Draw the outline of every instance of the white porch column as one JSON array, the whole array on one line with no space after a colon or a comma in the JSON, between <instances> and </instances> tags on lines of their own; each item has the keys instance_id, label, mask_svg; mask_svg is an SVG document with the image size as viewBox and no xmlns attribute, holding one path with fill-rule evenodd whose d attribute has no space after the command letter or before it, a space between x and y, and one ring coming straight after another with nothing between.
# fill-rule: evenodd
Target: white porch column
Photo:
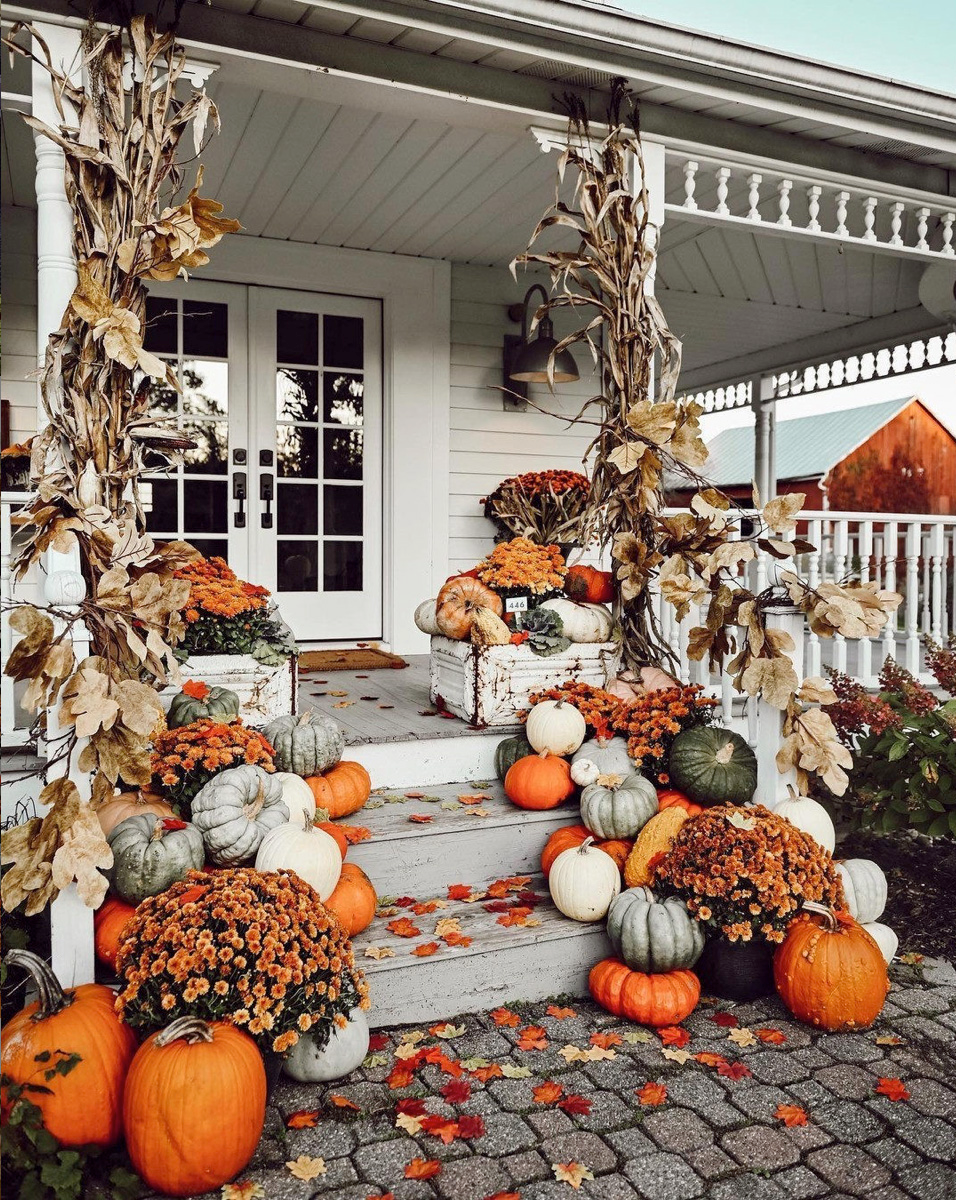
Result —
<instances>
[{"instance_id":1,"label":"white porch column","mask_svg":"<svg viewBox=\"0 0 956 1200\"><path fill-rule=\"evenodd\" d=\"M760 494L761 502L765 503L776 495L776 450L775 405L772 396L772 380L768 377L756 376L751 379L751 405L755 418L755 428L754 481Z\"/></svg>"},{"instance_id":2,"label":"white porch column","mask_svg":"<svg viewBox=\"0 0 956 1200\"><path fill-rule=\"evenodd\" d=\"M40 133L35 134L37 214L37 354L42 366L49 337L60 328L63 315L77 282L72 236L73 214L66 197L63 151ZM61 891L50 908L52 967L63 987L94 981L95 972L92 911L77 897L75 884ZM49 551L45 557L46 580L43 593L48 602L61 607L75 604L85 596L85 583L79 571L79 554ZM72 75L80 69L80 33L76 30L40 22L37 29L49 48L54 63ZM32 70L33 115L55 129L62 123L54 99L53 84L47 72L35 63ZM54 710L47 713L46 753L54 757L61 732ZM85 800L90 797L90 778L70 763L68 772ZM77 628L73 647L81 661L89 652L88 641ZM68 764L58 762L49 768L48 779L67 774ZM41 428L48 422L38 397L37 428Z\"/></svg>"},{"instance_id":3,"label":"white porch column","mask_svg":"<svg viewBox=\"0 0 956 1200\"><path fill-rule=\"evenodd\" d=\"M665 147L663 143L642 141L643 171L643 182L648 194L648 224L646 234L648 244L654 255L645 286L646 294L655 295L657 260L663 223L665 218L664 194L665 168ZM633 195L639 194L642 184L640 166L635 156L632 165L631 185ZM653 398L655 394L658 370L656 353L649 376L649 396Z\"/></svg>"}]
</instances>

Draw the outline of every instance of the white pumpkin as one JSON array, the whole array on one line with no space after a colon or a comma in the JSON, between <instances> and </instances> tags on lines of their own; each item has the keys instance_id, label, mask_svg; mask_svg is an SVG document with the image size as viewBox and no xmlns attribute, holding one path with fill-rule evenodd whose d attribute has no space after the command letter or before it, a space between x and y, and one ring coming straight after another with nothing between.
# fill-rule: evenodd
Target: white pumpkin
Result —
<instances>
[{"instance_id":1,"label":"white pumpkin","mask_svg":"<svg viewBox=\"0 0 956 1200\"><path fill-rule=\"evenodd\" d=\"M849 914L861 924L877 922L883 913L887 902L888 889L886 876L880 867L872 860L856 858L842 861L836 864L843 886Z\"/></svg>"},{"instance_id":2,"label":"white pumpkin","mask_svg":"<svg viewBox=\"0 0 956 1200\"><path fill-rule=\"evenodd\" d=\"M886 925L878 922L867 922L860 926L876 941L887 964L891 963L896 954L899 944L898 936L893 929Z\"/></svg>"},{"instance_id":3,"label":"white pumpkin","mask_svg":"<svg viewBox=\"0 0 956 1200\"><path fill-rule=\"evenodd\" d=\"M612 902L621 891L621 874L612 857L593 846L593 839L589 837L579 846L565 850L554 859L548 878L549 889L555 905L565 916L580 922L595 922L605 919Z\"/></svg>"},{"instance_id":4,"label":"white pumpkin","mask_svg":"<svg viewBox=\"0 0 956 1200\"><path fill-rule=\"evenodd\" d=\"M822 849L832 854L835 847L835 830L832 820L823 806L812 798L792 796L778 803L774 811L777 815L786 819L814 839Z\"/></svg>"},{"instance_id":5,"label":"white pumpkin","mask_svg":"<svg viewBox=\"0 0 956 1200\"><path fill-rule=\"evenodd\" d=\"M613 737L607 740L593 739L585 742L573 755L571 773L572 780L579 786L585 786L596 781L599 776L613 774L627 776L637 773L633 762L628 755L627 742L623 737Z\"/></svg>"},{"instance_id":6,"label":"white pumpkin","mask_svg":"<svg viewBox=\"0 0 956 1200\"><path fill-rule=\"evenodd\" d=\"M317 1083L338 1080L350 1074L360 1066L368 1053L370 1036L368 1022L364 1012L356 1007L349 1012L346 1029L334 1028L325 1047L319 1051L313 1038L307 1033L301 1035L284 1060L283 1067L286 1074L302 1083Z\"/></svg>"},{"instance_id":7,"label":"white pumpkin","mask_svg":"<svg viewBox=\"0 0 956 1200\"><path fill-rule=\"evenodd\" d=\"M419 630L431 636L439 636L441 632L437 623L436 611L437 607L437 599L433 598L424 601L416 607L414 621Z\"/></svg>"},{"instance_id":8,"label":"white pumpkin","mask_svg":"<svg viewBox=\"0 0 956 1200\"><path fill-rule=\"evenodd\" d=\"M534 705L529 714L526 725L526 738L536 752L563 755L573 754L583 743L587 729L583 715L572 705L562 700L547 700Z\"/></svg>"},{"instance_id":9,"label":"white pumpkin","mask_svg":"<svg viewBox=\"0 0 956 1200\"><path fill-rule=\"evenodd\" d=\"M308 818L310 824L314 818L316 810L315 798L308 785L302 777L290 772L277 772L274 777L282 783L282 797L290 812L290 823L300 824L302 818Z\"/></svg>"},{"instance_id":10,"label":"white pumpkin","mask_svg":"<svg viewBox=\"0 0 956 1200\"><path fill-rule=\"evenodd\" d=\"M554 611L561 619L565 636L575 643L593 643L610 641L614 627L614 621L610 611L603 604L587 603L579 603L563 598L556 598L544 602L540 607Z\"/></svg>"},{"instance_id":11,"label":"white pumpkin","mask_svg":"<svg viewBox=\"0 0 956 1200\"><path fill-rule=\"evenodd\" d=\"M270 831L262 840L255 861L256 869L263 872L291 870L315 889L322 901L328 899L338 883L341 873L342 857L338 844L328 833L312 825L311 820L303 817L298 823L286 823Z\"/></svg>"}]
</instances>

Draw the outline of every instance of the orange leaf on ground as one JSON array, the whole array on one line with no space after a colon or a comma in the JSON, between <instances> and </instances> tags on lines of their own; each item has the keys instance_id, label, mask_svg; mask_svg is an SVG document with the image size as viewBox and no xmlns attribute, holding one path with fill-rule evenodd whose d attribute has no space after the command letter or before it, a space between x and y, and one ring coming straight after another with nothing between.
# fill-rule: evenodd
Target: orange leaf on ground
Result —
<instances>
[{"instance_id":1,"label":"orange leaf on ground","mask_svg":"<svg viewBox=\"0 0 956 1200\"><path fill-rule=\"evenodd\" d=\"M454 931L445 935L442 940L444 940L448 946L456 946L467 947L471 945L473 939L459 932Z\"/></svg>"},{"instance_id":2,"label":"orange leaf on ground","mask_svg":"<svg viewBox=\"0 0 956 1200\"><path fill-rule=\"evenodd\" d=\"M367 1200L395 1200L394 1193L392 1192L385 1193L381 1193L371 1194L365 1198Z\"/></svg>"},{"instance_id":3,"label":"orange leaf on ground","mask_svg":"<svg viewBox=\"0 0 956 1200\"><path fill-rule=\"evenodd\" d=\"M708 1067L714 1068L718 1068L726 1064L727 1060L723 1055L715 1052L703 1051L694 1055L695 1060Z\"/></svg>"},{"instance_id":4,"label":"orange leaf on ground","mask_svg":"<svg viewBox=\"0 0 956 1200\"><path fill-rule=\"evenodd\" d=\"M397 1090L409 1086L414 1080L414 1071L408 1067L403 1065L396 1065L392 1070L387 1078L387 1082L390 1089Z\"/></svg>"},{"instance_id":5,"label":"orange leaf on ground","mask_svg":"<svg viewBox=\"0 0 956 1200\"><path fill-rule=\"evenodd\" d=\"M668 1094L666 1085L658 1082L649 1081L634 1092L639 1099L640 1105L649 1107L659 1106L665 1103Z\"/></svg>"},{"instance_id":6,"label":"orange leaf on ground","mask_svg":"<svg viewBox=\"0 0 956 1200\"><path fill-rule=\"evenodd\" d=\"M387 928L389 931L400 937L407 938L418 937L421 933L421 929L416 926L413 921L406 917L400 917L388 923Z\"/></svg>"},{"instance_id":7,"label":"orange leaf on ground","mask_svg":"<svg viewBox=\"0 0 956 1200\"><path fill-rule=\"evenodd\" d=\"M547 1015L559 1019L571 1018L577 1015L576 1011L572 1008L553 1005L549 1005L546 1011Z\"/></svg>"},{"instance_id":8,"label":"orange leaf on ground","mask_svg":"<svg viewBox=\"0 0 956 1200\"><path fill-rule=\"evenodd\" d=\"M318 1110L298 1110L288 1115L286 1122L286 1127L290 1129L296 1129L313 1128L317 1126L319 1114Z\"/></svg>"},{"instance_id":9,"label":"orange leaf on ground","mask_svg":"<svg viewBox=\"0 0 956 1200\"><path fill-rule=\"evenodd\" d=\"M408 816L408 822L419 824L431 823L433 820L433 816L428 814L412 814Z\"/></svg>"},{"instance_id":10,"label":"orange leaf on ground","mask_svg":"<svg viewBox=\"0 0 956 1200\"><path fill-rule=\"evenodd\" d=\"M448 885L447 892L448 899L453 900L462 900L468 897L472 894L472 889L470 885L459 884Z\"/></svg>"},{"instance_id":11,"label":"orange leaf on ground","mask_svg":"<svg viewBox=\"0 0 956 1200\"><path fill-rule=\"evenodd\" d=\"M657 1032L664 1046L671 1046L684 1047L690 1042L690 1036L687 1030L679 1026L668 1026L659 1028Z\"/></svg>"},{"instance_id":12,"label":"orange leaf on ground","mask_svg":"<svg viewBox=\"0 0 956 1200\"><path fill-rule=\"evenodd\" d=\"M487 889L487 895L497 899L502 899L510 892L523 890L530 882L532 876L515 876L494 881Z\"/></svg>"},{"instance_id":13,"label":"orange leaf on ground","mask_svg":"<svg viewBox=\"0 0 956 1200\"><path fill-rule=\"evenodd\" d=\"M880 1077L874 1091L895 1102L909 1100L911 1095L901 1080L897 1078Z\"/></svg>"},{"instance_id":14,"label":"orange leaf on ground","mask_svg":"<svg viewBox=\"0 0 956 1200\"><path fill-rule=\"evenodd\" d=\"M787 1104L779 1104L774 1113L774 1117L779 1120L787 1127L805 1126L808 1122L807 1113L803 1108L797 1105Z\"/></svg>"},{"instance_id":15,"label":"orange leaf on ground","mask_svg":"<svg viewBox=\"0 0 956 1200\"><path fill-rule=\"evenodd\" d=\"M522 1050L544 1050L548 1047L547 1031L541 1026L529 1026L520 1031L517 1043L518 1048Z\"/></svg>"},{"instance_id":16,"label":"orange leaf on ground","mask_svg":"<svg viewBox=\"0 0 956 1200\"><path fill-rule=\"evenodd\" d=\"M511 1191L513 1192L498 1192L486 1197L485 1200L521 1200L520 1193Z\"/></svg>"},{"instance_id":17,"label":"orange leaf on ground","mask_svg":"<svg viewBox=\"0 0 956 1200\"><path fill-rule=\"evenodd\" d=\"M557 1181L569 1183L573 1189L579 1189L583 1180L594 1178L593 1173L587 1167L580 1163L574 1161L567 1163L552 1164L552 1170Z\"/></svg>"},{"instance_id":18,"label":"orange leaf on ground","mask_svg":"<svg viewBox=\"0 0 956 1200\"><path fill-rule=\"evenodd\" d=\"M404 798L408 799L417 800L423 799L425 797L425 793L420 791L409 791L404 794Z\"/></svg>"},{"instance_id":19,"label":"orange leaf on ground","mask_svg":"<svg viewBox=\"0 0 956 1200\"><path fill-rule=\"evenodd\" d=\"M518 1014L504 1007L500 1007L493 1010L489 1014L497 1027L517 1027L520 1023L520 1018Z\"/></svg>"},{"instance_id":20,"label":"orange leaf on ground","mask_svg":"<svg viewBox=\"0 0 956 1200\"><path fill-rule=\"evenodd\" d=\"M623 1044L622 1039L617 1033L602 1033L596 1032L591 1034L590 1039L590 1044L606 1049Z\"/></svg>"},{"instance_id":21,"label":"orange leaf on ground","mask_svg":"<svg viewBox=\"0 0 956 1200\"><path fill-rule=\"evenodd\" d=\"M459 1128L457 1122L438 1115L424 1115L421 1120L421 1126L424 1131L439 1138L446 1145L450 1145L459 1134Z\"/></svg>"},{"instance_id":22,"label":"orange leaf on ground","mask_svg":"<svg viewBox=\"0 0 956 1200\"><path fill-rule=\"evenodd\" d=\"M553 1104L563 1095L564 1089L561 1085L553 1081L547 1081L533 1088L532 1096L535 1103L540 1104Z\"/></svg>"},{"instance_id":23,"label":"orange leaf on ground","mask_svg":"<svg viewBox=\"0 0 956 1200\"><path fill-rule=\"evenodd\" d=\"M347 841L350 845L354 845L364 841L370 839L371 833L368 827L349 825L340 823L336 826L344 835Z\"/></svg>"},{"instance_id":24,"label":"orange leaf on ground","mask_svg":"<svg viewBox=\"0 0 956 1200\"><path fill-rule=\"evenodd\" d=\"M486 1083L493 1078L503 1078L504 1076L500 1064L496 1063L490 1063L486 1066L482 1067L477 1067L469 1073L481 1083Z\"/></svg>"},{"instance_id":25,"label":"orange leaf on ground","mask_svg":"<svg viewBox=\"0 0 956 1200\"><path fill-rule=\"evenodd\" d=\"M405 1167L404 1176L409 1179L428 1179L438 1175L442 1169L442 1164L437 1160L424 1160L420 1158L415 1158Z\"/></svg>"},{"instance_id":26,"label":"orange leaf on ground","mask_svg":"<svg viewBox=\"0 0 956 1200\"><path fill-rule=\"evenodd\" d=\"M572 1093L561 1099L558 1103L558 1107L567 1113L577 1115L590 1115L593 1102L592 1100L577 1094Z\"/></svg>"},{"instance_id":27,"label":"orange leaf on ground","mask_svg":"<svg viewBox=\"0 0 956 1200\"><path fill-rule=\"evenodd\" d=\"M478 793L480 794L464 794L457 797L458 801L463 805L468 806L477 805L482 803L491 799L491 795Z\"/></svg>"},{"instance_id":28,"label":"orange leaf on ground","mask_svg":"<svg viewBox=\"0 0 956 1200\"><path fill-rule=\"evenodd\" d=\"M438 906L437 901L433 900L426 902L421 902L413 906L412 911L416 916L426 915L435 912Z\"/></svg>"},{"instance_id":29,"label":"orange leaf on ground","mask_svg":"<svg viewBox=\"0 0 956 1200\"><path fill-rule=\"evenodd\" d=\"M340 1094L331 1094L326 1098L331 1104L338 1108L354 1111L361 1111L360 1106L352 1100Z\"/></svg>"},{"instance_id":30,"label":"orange leaf on ground","mask_svg":"<svg viewBox=\"0 0 956 1200\"><path fill-rule=\"evenodd\" d=\"M786 1042L786 1036L782 1031L772 1028L754 1030L756 1037L762 1042L769 1044L782 1044Z\"/></svg>"},{"instance_id":31,"label":"orange leaf on ground","mask_svg":"<svg viewBox=\"0 0 956 1200\"><path fill-rule=\"evenodd\" d=\"M752 1073L748 1067L741 1061L734 1061L732 1062L725 1062L717 1066L717 1073L721 1076L737 1081L746 1078L752 1077Z\"/></svg>"}]
</instances>

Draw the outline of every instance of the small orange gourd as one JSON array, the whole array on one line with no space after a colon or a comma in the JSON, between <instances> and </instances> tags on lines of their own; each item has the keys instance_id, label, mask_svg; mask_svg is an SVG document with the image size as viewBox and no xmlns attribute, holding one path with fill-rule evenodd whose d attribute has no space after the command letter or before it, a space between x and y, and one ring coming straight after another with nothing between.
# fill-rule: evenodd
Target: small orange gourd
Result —
<instances>
[{"instance_id":1,"label":"small orange gourd","mask_svg":"<svg viewBox=\"0 0 956 1200\"><path fill-rule=\"evenodd\" d=\"M700 982L691 970L678 970L660 974L647 974L632 970L621 960L611 957L601 961L592 968L589 977L589 989L593 998L606 1010L617 1016L646 1025L660 1027L678 1024L690 1014L697 1005L700 995Z\"/></svg>"},{"instance_id":2,"label":"small orange gourd","mask_svg":"<svg viewBox=\"0 0 956 1200\"><path fill-rule=\"evenodd\" d=\"M368 927L374 917L378 903L376 891L368 876L356 864L344 863L338 884L331 895L324 903L325 908L331 911L350 937L354 937Z\"/></svg>"},{"instance_id":3,"label":"small orange gourd","mask_svg":"<svg viewBox=\"0 0 956 1200\"><path fill-rule=\"evenodd\" d=\"M658 801L659 811L664 811L669 808L676 807L682 808L689 816L700 815L704 811L704 807L692 801L681 792L671 789L664 790L658 790Z\"/></svg>"},{"instance_id":4,"label":"small orange gourd","mask_svg":"<svg viewBox=\"0 0 956 1200\"><path fill-rule=\"evenodd\" d=\"M357 762L341 761L324 774L307 778L306 782L314 795L317 809L323 808L331 820L353 814L363 807L371 794L371 780L366 768Z\"/></svg>"},{"instance_id":5,"label":"small orange gourd","mask_svg":"<svg viewBox=\"0 0 956 1200\"><path fill-rule=\"evenodd\" d=\"M117 897L109 895L101 907L94 913L94 948L97 959L107 967L115 969L116 957L124 928L136 910L135 906L126 903Z\"/></svg>"},{"instance_id":6,"label":"small orange gourd","mask_svg":"<svg viewBox=\"0 0 956 1200\"><path fill-rule=\"evenodd\" d=\"M614 600L613 577L611 572L602 571L590 565L578 564L568 568L564 582L564 588L567 595L573 600L580 603L608 603Z\"/></svg>"},{"instance_id":7,"label":"small orange gourd","mask_svg":"<svg viewBox=\"0 0 956 1200\"><path fill-rule=\"evenodd\" d=\"M562 757L544 752L518 759L507 772L504 783L504 789L508 798L519 807L532 810L543 810L555 808L575 793L575 786L571 778L569 763Z\"/></svg>"}]
</instances>

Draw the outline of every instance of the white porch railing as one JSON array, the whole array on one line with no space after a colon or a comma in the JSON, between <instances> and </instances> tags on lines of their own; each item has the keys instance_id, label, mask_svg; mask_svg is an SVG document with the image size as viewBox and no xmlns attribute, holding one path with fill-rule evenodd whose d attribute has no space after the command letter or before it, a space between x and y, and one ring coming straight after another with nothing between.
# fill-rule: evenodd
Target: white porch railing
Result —
<instances>
[{"instance_id":1,"label":"white porch railing","mask_svg":"<svg viewBox=\"0 0 956 1200\"><path fill-rule=\"evenodd\" d=\"M11 568L11 557L13 546L13 514L27 497L7 492L0 500L0 656L4 668L9 658L15 635L10 625L11 606L15 599L27 599L26 591L14 587ZM22 747L29 742L31 717L18 708L15 682L5 674L0 674L0 745L4 749Z\"/></svg>"}]
</instances>

